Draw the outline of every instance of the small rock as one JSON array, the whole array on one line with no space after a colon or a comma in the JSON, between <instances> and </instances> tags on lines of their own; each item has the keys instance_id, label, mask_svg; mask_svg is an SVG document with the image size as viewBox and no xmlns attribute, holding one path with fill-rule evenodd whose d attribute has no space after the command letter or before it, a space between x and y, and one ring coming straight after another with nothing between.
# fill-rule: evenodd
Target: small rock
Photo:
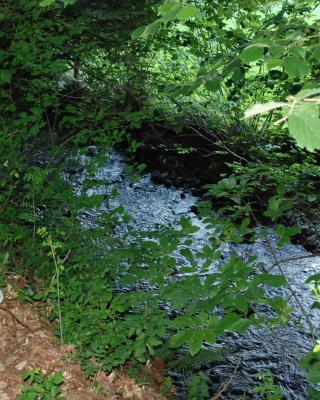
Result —
<instances>
[{"instance_id":1,"label":"small rock","mask_svg":"<svg viewBox=\"0 0 320 400\"><path fill-rule=\"evenodd\" d=\"M8 396L6 396L8 395L2 392L0 392L0 396L1 400L10 400Z\"/></svg>"},{"instance_id":2,"label":"small rock","mask_svg":"<svg viewBox=\"0 0 320 400\"><path fill-rule=\"evenodd\" d=\"M15 368L20 371L22 371L25 367L27 364L27 360L25 360L19 363L20 364L15 365Z\"/></svg>"},{"instance_id":3,"label":"small rock","mask_svg":"<svg viewBox=\"0 0 320 400\"><path fill-rule=\"evenodd\" d=\"M98 154L98 150L97 147L93 146L91 147L89 147L86 153L87 156L89 157L93 157L97 155Z\"/></svg>"},{"instance_id":4,"label":"small rock","mask_svg":"<svg viewBox=\"0 0 320 400\"><path fill-rule=\"evenodd\" d=\"M317 238L317 235L315 234L310 236L306 239L307 244L308 243L312 243L316 242Z\"/></svg>"},{"instance_id":5,"label":"small rock","mask_svg":"<svg viewBox=\"0 0 320 400\"><path fill-rule=\"evenodd\" d=\"M197 215L198 214L198 210L197 206L194 205L190 207L190 211Z\"/></svg>"}]
</instances>

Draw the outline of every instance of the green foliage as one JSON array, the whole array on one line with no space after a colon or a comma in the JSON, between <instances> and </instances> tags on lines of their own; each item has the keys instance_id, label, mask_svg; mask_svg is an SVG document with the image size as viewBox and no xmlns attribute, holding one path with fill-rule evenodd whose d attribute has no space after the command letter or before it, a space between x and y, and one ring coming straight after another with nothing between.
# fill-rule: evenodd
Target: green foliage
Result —
<instances>
[{"instance_id":1,"label":"green foliage","mask_svg":"<svg viewBox=\"0 0 320 400\"><path fill-rule=\"evenodd\" d=\"M311 351L301 358L301 366L308 371L308 380L313 383L320 383L320 346L318 341L314 347ZM312 284L312 294L315 300L310 308L316 309L320 308L320 274L316 274L308 277L306 283ZM316 393L314 393L315 398L317 398Z\"/></svg>"},{"instance_id":2,"label":"green foliage","mask_svg":"<svg viewBox=\"0 0 320 400\"><path fill-rule=\"evenodd\" d=\"M132 34L132 38L135 39L142 38L146 39L150 35L158 31L163 24L166 25L172 20L177 19L183 21L188 20L195 17L199 15L199 12L196 6L192 4L184 4L177 0L171 0L158 7L158 14L160 18L150 24L146 26L140 27L135 30Z\"/></svg>"},{"instance_id":3,"label":"green foliage","mask_svg":"<svg viewBox=\"0 0 320 400\"><path fill-rule=\"evenodd\" d=\"M164 381L162 386L161 393L164 397L165 396L169 394L173 384L173 381L171 377L166 377Z\"/></svg>"},{"instance_id":4,"label":"green foliage","mask_svg":"<svg viewBox=\"0 0 320 400\"><path fill-rule=\"evenodd\" d=\"M187 383L188 387L188 394L187 399L190 400L204 400L209 398L209 394L208 385L207 386L208 379L205 375L201 374L197 374L199 375L194 375L189 379Z\"/></svg>"},{"instance_id":5,"label":"green foliage","mask_svg":"<svg viewBox=\"0 0 320 400\"><path fill-rule=\"evenodd\" d=\"M9 256L9 254L7 253L0 253L0 288L2 288L6 286L6 274L8 266Z\"/></svg>"},{"instance_id":6,"label":"green foliage","mask_svg":"<svg viewBox=\"0 0 320 400\"><path fill-rule=\"evenodd\" d=\"M264 318L248 314L252 303L265 303L264 291L259 285L264 284L273 287L280 287L287 282L280 276L274 276L266 274L258 274L251 279L253 272L257 273L254 267L254 259L245 262L233 254L230 261L220 266L219 272L209 275L204 281L203 285L199 285L194 278L186 278L178 282L172 287L167 288L164 293L164 298L168 301L179 298L179 307L188 305L184 316L177 317L172 323L174 327L179 328L179 332L172 336L170 343L171 347L176 348L187 342L189 347L190 354L195 355L200 351L204 342L215 343L217 337L225 332L243 332L251 325L264 323ZM219 306L225 310L225 314L220 318L211 314ZM200 300L198 296L200 290L204 299ZM185 298L180 298L183 292ZM171 304L175 307L176 301Z\"/></svg>"},{"instance_id":7,"label":"green foliage","mask_svg":"<svg viewBox=\"0 0 320 400\"><path fill-rule=\"evenodd\" d=\"M261 372L257 375L257 377L261 382L261 384L253 389L253 392L259 395L259 398L262 398L268 400L282 400L284 397L282 390L280 386L274 384L274 379L272 374L270 370L265 370L267 371Z\"/></svg>"},{"instance_id":8,"label":"green foliage","mask_svg":"<svg viewBox=\"0 0 320 400\"><path fill-rule=\"evenodd\" d=\"M22 390L17 399L20 400L67 400L67 398L61 395L61 389L60 387L64 381L63 373L57 372L53 374L46 377L41 370L37 368L31 371L25 371L22 375L23 380L28 384Z\"/></svg>"},{"instance_id":9,"label":"green foliage","mask_svg":"<svg viewBox=\"0 0 320 400\"><path fill-rule=\"evenodd\" d=\"M265 162L261 163L250 162L246 165L236 162L230 165L233 171L227 177L223 178L215 184L211 184L204 187L207 191L206 196L214 198L213 205L218 204L216 203L225 205L219 209L220 213L239 222L243 218L243 225L247 218L253 214L261 213L261 208L263 208L265 216L276 222L284 214L289 210L296 207L309 207L310 202L316 204L317 199L316 190L316 184L319 174L319 167L314 159L305 160L301 163L286 164L291 158L284 155L272 146L271 149L266 151L263 155L265 158ZM297 229L287 231L293 235L299 232ZM234 237L232 240L238 241Z\"/></svg>"},{"instance_id":10,"label":"green foliage","mask_svg":"<svg viewBox=\"0 0 320 400\"><path fill-rule=\"evenodd\" d=\"M319 383L320 381L320 352L319 354L320 346L318 342L314 347L313 350L306 355L301 358L301 367L307 370L308 372L308 376L307 374L308 380L312 383Z\"/></svg>"},{"instance_id":11,"label":"green foliage","mask_svg":"<svg viewBox=\"0 0 320 400\"><path fill-rule=\"evenodd\" d=\"M39 3L40 7L46 7L51 5L55 3L58 0L43 0ZM65 6L70 5L76 3L77 0L62 0L62 1L64 5Z\"/></svg>"},{"instance_id":12,"label":"green foliage","mask_svg":"<svg viewBox=\"0 0 320 400\"><path fill-rule=\"evenodd\" d=\"M246 63L254 62L255 61L259 60L263 54L264 50L263 46L253 44L245 48L242 52L240 56L241 59Z\"/></svg>"},{"instance_id":13,"label":"green foliage","mask_svg":"<svg viewBox=\"0 0 320 400\"><path fill-rule=\"evenodd\" d=\"M189 353L183 353L173 360L170 360L167 364L167 368L172 370L176 370L182 372L191 372L205 366L207 366L211 363L216 362L222 358L226 352L220 349L213 350L205 349L201 349L197 354L193 356Z\"/></svg>"},{"instance_id":14,"label":"green foliage","mask_svg":"<svg viewBox=\"0 0 320 400\"><path fill-rule=\"evenodd\" d=\"M281 103L271 102L264 104L257 104L250 109L246 111L245 116L248 117L278 108L283 107L289 107L288 113L281 119L277 123L287 120L291 136L297 141L297 145L310 151L313 151L320 148L319 127L320 127L318 99L309 96L313 96L319 93L319 89L312 89L310 90L303 90L297 93L295 97L291 96L288 99L288 103ZM293 65L297 64L295 60L292 60Z\"/></svg>"},{"instance_id":15,"label":"green foliage","mask_svg":"<svg viewBox=\"0 0 320 400\"><path fill-rule=\"evenodd\" d=\"M315 389L311 387L309 387L306 400L318 400L320 397L320 392Z\"/></svg>"},{"instance_id":16,"label":"green foliage","mask_svg":"<svg viewBox=\"0 0 320 400\"><path fill-rule=\"evenodd\" d=\"M282 315L287 304L267 301L263 286L279 287L287 283L282 276L261 273L254 259L245 261L235 255L228 261L220 264L219 270L203 279L201 272L205 273L213 261L219 259L218 242L204 248L195 255L189 248L190 237L200 228L192 225L190 219L182 218L180 228L164 227L152 232L129 232L126 240L111 236L112 226L123 218L124 211L121 207L111 212L102 214L95 227L82 231L80 242L78 234L79 227L73 221L73 232L67 241L63 239L64 231L49 233L47 229L39 229L43 248L50 251L46 255L47 262L53 263L53 274L41 292L35 293L33 299L51 302L50 320L58 322L58 330L65 342L75 344L79 351L77 356L88 376L92 376L99 368L107 371L131 361L145 363L171 336L170 345L176 348L188 343L190 356L184 359L185 364L200 365L204 362L215 360L216 356L201 349L205 343L215 344L217 338L227 332L243 332L252 324L257 325L266 322L264 318L249 314L253 304L261 303L269 306ZM171 320L160 305L164 303L178 311L178 316ZM171 279L178 267L181 273L200 272L199 276L183 276L178 279ZM189 262L189 266L177 263L177 259L171 254L177 250ZM129 285L128 290L121 293L114 292L114 285ZM204 261L201 269L195 260L198 256ZM130 285L142 285L143 290L130 289ZM247 230L242 227L239 231L245 234ZM93 206L90 198L87 206ZM101 248L101 237L105 245ZM179 362L174 368L179 369ZM80 202L79 208L85 204Z\"/></svg>"},{"instance_id":17,"label":"green foliage","mask_svg":"<svg viewBox=\"0 0 320 400\"><path fill-rule=\"evenodd\" d=\"M319 110L318 105L314 104L304 104L302 105L297 105L289 117L289 127L291 135L295 138L297 142L300 147L304 147L313 152L316 149L320 149L320 144L319 127L320 129Z\"/></svg>"},{"instance_id":18,"label":"green foliage","mask_svg":"<svg viewBox=\"0 0 320 400\"><path fill-rule=\"evenodd\" d=\"M235 89L241 81L241 88L245 84L250 85L252 80L256 78L271 87L271 83L267 82L264 76L267 72L273 74L279 71L286 75L289 85L295 80L305 83L305 88L309 89L316 86L317 72L317 49L316 36L312 34L318 27L318 21L317 8L313 2L303 2L293 5L285 3L279 11L279 2L269 2L268 6L254 2L247 6L240 4L240 12L234 14L234 21L229 20L231 8L223 9L223 5L214 4L212 9L207 4L197 5L198 9L191 4L169 0L158 8L160 18L145 27L139 28L133 34L134 38L142 37L146 39L149 35L154 33L169 22L180 20L182 15L188 18L195 17L195 26L204 33L204 38L208 41L207 30L214 28L219 30L219 44L213 43L213 48L218 52L213 59L213 63L206 65L201 64L201 69L197 76L201 78L188 85L194 90L198 88L203 82L208 91L217 90L220 82L222 88L227 79L233 82ZM289 120L289 131L291 136L296 139L298 145L312 151L320 148L318 135L319 129L319 99L310 100L316 103L297 105L298 93L296 97L289 96L288 101L290 108L289 113L277 123ZM286 104L272 101L264 105L257 105L246 113L247 117L284 106ZM213 71L218 78L213 85L210 74L203 73L206 69ZM290 34L282 33L285 25L290 26ZM251 44L247 45L247 37L250 37ZM213 9L222 13L210 13ZM301 26L301 15L305 17ZM248 20L243 23L244 14ZM201 7L206 12L201 14ZM206 51L201 48L204 56ZM265 65L265 71L260 70ZM233 23L236 28L232 31ZM188 91L182 93L188 94Z\"/></svg>"},{"instance_id":19,"label":"green foliage","mask_svg":"<svg viewBox=\"0 0 320 400\"><path fill-rule=\"evenodd\" d=\"M320 308L320 275L318 274L313 274L315 275L310 275L305 282L311 284L312 288L312 294L315 299L315 301L312 305L312 308Z\"/></svg>"}]
</instances>

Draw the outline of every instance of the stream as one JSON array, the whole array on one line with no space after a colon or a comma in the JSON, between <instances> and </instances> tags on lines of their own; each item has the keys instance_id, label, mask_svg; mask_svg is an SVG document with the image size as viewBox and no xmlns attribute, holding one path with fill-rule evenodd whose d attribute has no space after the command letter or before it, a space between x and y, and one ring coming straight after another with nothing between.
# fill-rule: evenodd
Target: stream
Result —
<instances>
[{"instance_id":1,"label":"stream","mask_svg":"<svg viewBox=\"0 0 320 400\"><path fill-rule=\"evenodd\" d=\"M307 399L307 384L304 371L299 367L299 358L313 347L309 327L296 304L297 298L308 313L317 336L320 320L320 313L315 310L311 311L310 307L314 300L311 295L311 287L305 283L306 278L320 270L320 257L301 258L311 256L302 246L289 244L278 250L276 234L269 228L269 236L252 244L242 244L224 243L221 248L223 258L227 259L234 252L244 258L253 255L258 256L258 260L269 266L274 264L274 253L279 260L298 258L300 260L283 262L282 265L291 289L267 289L271 297L275 291L282 294L294 308L292 319L288 326L270 328L252 327L244 334L228 333L218 340L217 346L226 348L230 351L219 361L201 368L200 372L208 376L210 392L214 393L231 377L237 364L240 366L225 392L221 395L221 399L233 400L254 398L259 400L264 398L252 394L250 389L259 384L256 375L261 371L270 370L274 377L274 383L281 386L285 399L298 400ZM176 224L182 216L188 216L199 229L193 236L192 249L199 250L208 242L208 232L203 222L192 210L198 199L186 189L167 187L153 182L151 174L144 174L138 182L132 182L126 171L127 163L122 155L116 152L111 154L106 163L97 170L95 178L108 180L109 184L98 189L89 189L88 194L103 194L108 195L116 188L118 195L100 208L91 209L80 215L84 225L92 224L98 215L121 205L133 216L130 223L136 230L147 231L158 225ZM71 173L67 171L66 176L80 194L87 173L80 169ZM170 374L174 379L177 398L185 398L185 383L186 377L182 374L174 372ZM80 156L80 164L88 160L90 156ZM124 226L120 225L117 232L120 236ZM271 244L273 254L269 253Z\"/></svg>"}]
</instances>

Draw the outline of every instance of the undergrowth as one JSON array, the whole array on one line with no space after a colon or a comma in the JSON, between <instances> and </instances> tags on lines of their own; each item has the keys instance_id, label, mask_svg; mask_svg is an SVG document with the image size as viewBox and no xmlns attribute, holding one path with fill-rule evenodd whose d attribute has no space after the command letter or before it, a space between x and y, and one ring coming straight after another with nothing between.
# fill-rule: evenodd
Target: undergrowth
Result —
<instances>
[{"instance_id":1,"label":"undergrowth","mask_svg":"<svg viewBox=\"0 0 320 400\"><path fill-rule=\"evenodd\" d=\"M252 325L288 323L290 319L290 309L284 300L265 296L264 285L278 288L286 283L285 277L266 273L254 257L245 260L234 254L227 260L223 260L219 247L226 240L230 240L230 228L235 241L242 242L246 233L253 230L246 224L237 225L208 214L204 220L207 226L209 242L202 248L194 251L190 247L192 236L200 229L184 216L177 225L159 227L152 231L140 232L130 228L130 218L122 207L99 209L104 199L103 195L86 196L88 188L84 184L83 190L75 194L70 193L68 218L64 218L65 209L56 210L54 217L59 224L54 226L51 211L42 210L40 226L50 217L50 223L46 229L37 228L33 239L42 242L43 256L47 274L51 265L51 275L47 275L42 290L36 280L37 291L31 296L27 292L23 295L30 300L40 300L46 302L50 311L47 317L57 325L57 332L64 343L72 343L77 347L76 359L80 361L86 376L93 377L101 369L107 372L127 363L136 362L144 364L150 359L161 356L166 360L168 369L179 371L183 373L196 370L223 357L224 352L214 347L218 337L227 332L244 332ZM269 206L269 215L275 222L288 202L282 198L284 192L281 188ZM262 304L275 311L270 319L251 311L258 304ZM89 225L84 226L82 216L86 208L99 210ZM178 355L176 360L170 360L173 351L185 344L189 351ZM117 225L128 226L121 235L115 235L113 228ZM284 228L282 239L285 244L294 233ZM97 188L103 183L96 178L91 174ZM217 265L215 273L208 273L213 264ZM209 349L202 348L207 342L213 346ZM204 387L197 396L206 396ZM168 309L175 312L175 317L170 316ZM189 398L196 396L193 388ZM175 257L174 252L180 253L180 258Z\"/></svg>"},{"instance_id":2,"label":"undergrowth","mask_svg":"<svg viewBox=\"0 0 320 400\"><path fill-rule=\"evenodd\" d=\"M63 374L61 372L57 372L51 375L46 376L40 369L36 368L31 371L25 371L22 375L23 380L28 384L22 388L21 392L16 400L67 400L66 396L61 396L61 385L63 384L64 380Z\"/></svg>"}]
</instances>

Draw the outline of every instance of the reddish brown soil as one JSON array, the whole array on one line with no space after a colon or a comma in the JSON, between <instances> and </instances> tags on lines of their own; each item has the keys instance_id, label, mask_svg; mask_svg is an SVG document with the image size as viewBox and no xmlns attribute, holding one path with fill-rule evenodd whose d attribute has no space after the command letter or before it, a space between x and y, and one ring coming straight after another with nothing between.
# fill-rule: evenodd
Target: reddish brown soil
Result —
<instances>
[{"instance_id":1,"label":"reddish brown soil","mask_svg":"<svg viewBox=\"0 0 320 400\"><path fill-rule=\"evenodd\" d=\"M118 399L147 400L165 400L155 389L144 386L139 386L134 380L119 372L114 372L109 375L100 372L95 379L101 389L99 393L93 389L92 382L85 379L79 364L71 361L70 356L74 350L71 346L61 346L57 344L57 340L52 333L52 328L45 319L41 319L36 309L32 304L18 301L16 293L9 285L4 292L4 301L0 306L0 400L15 400L25 384L21 378L22 372L26 369L40 368L46 375L58 371L63 372L64 380L62 387L62 393L70 400L98 400L103 399L114 400Z\"/></svg>"}]
</instances>

